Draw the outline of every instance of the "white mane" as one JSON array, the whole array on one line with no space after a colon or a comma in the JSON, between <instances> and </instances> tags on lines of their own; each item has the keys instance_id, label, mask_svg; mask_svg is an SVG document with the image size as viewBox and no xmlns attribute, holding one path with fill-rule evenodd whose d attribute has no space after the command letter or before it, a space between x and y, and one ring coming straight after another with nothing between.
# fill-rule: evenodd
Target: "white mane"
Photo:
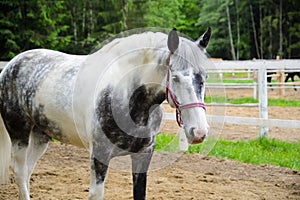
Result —
<instances>
[{"instance_id":1,"label":"white mane","mask_svg":"<svg viewBox=\"0 0 300 200\"><path fill-rule=\"evenodd\" d=\"M145 51L142 56L149 56L149 53L156 51L156 57L158 52L162 53L161 54L162 58L167 58L169 51L167 47L167 40L168 36L166 34L159 32L146 32L144 33L131 35L127 37L115 39L100 49L97 53L104 55L111 55L110 58L114 57L118 57L128 53L132 51ZM183 70L187 67L197 68L199 71L203 71L207 63L207 57L204 50L199 47L196 43L187 39L183 37L180 37L179 47L175 52L176 56L177 55L174 61L180 69L175 70Z\"/></svg>"},{"instance_id":2,"label":"white mane","mask_svg":"<svg viewBox=\"0 0 300 200\"><path fill-rule=\"evenodd\" d=\"M167 50L166 42L167 38L167 35L163 33L159 32L153 33L155 32L146 32L144 33L138 34L134 34L123 38L119 38L115 39L109 43L107 44L98 51L100 51L104 53L115 53L113 52L119 53L128 51L131 49L153 48L162 48L166 50Z\"/></svg>"}]
</instances>

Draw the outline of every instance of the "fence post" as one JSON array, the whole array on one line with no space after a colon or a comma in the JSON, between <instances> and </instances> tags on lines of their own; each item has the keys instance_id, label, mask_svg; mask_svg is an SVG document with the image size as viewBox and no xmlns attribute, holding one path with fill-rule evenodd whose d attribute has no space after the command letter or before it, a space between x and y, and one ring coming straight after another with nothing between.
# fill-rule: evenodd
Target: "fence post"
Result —
<instances>
[{"instance_id":1,"label":"fence post","mask_svg":"<svg viewBox=\"0 0 300 200\"><path fill-rule=\"evenodd\" d=\"M263 67L259 68L258 72L258 76L259 94L259 118L263 120L264 119L268 119L268 103L267 84L267 78L266 69L264 65ZM260 125L260 137L266 137L268 132L268 127L266 127L262 125Z\"/></svg>"},{"instance_id":2,"label":"fence post","mask_svg":"<svg viewBox=\"0 0 300 200\"><path fill-rule=\"evenodd\" d=\"M282 72L283 69L284 71L284 66L280 72L275 73L278 75L277 78L277 82L282 83L278 86L279 88L279 95L280 97L284 96L285 92L284 86L281 84L284 83L285 78L285 74L283 70ZM280 60L280 56L276 56L276 60L278 61Z\"/></svg>"},{"instance_id":3,"label":"fence post","mask_svg":"<svg viewBox=\"0 0 300 200\"><path fill-rule=\"evenodd\" d=\"M253 98L256 99L257 99L258 93L258 72L255 68L253 71L253 72L254 87L253 88Z\"/></svg>"}]
</instances>

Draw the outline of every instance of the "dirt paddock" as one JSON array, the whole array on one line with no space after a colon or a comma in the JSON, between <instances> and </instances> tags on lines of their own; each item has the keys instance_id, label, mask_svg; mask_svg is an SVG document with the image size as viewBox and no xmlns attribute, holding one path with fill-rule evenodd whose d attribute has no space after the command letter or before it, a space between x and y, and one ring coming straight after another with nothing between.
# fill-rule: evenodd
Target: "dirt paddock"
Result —
<instances>
[{"instance_id":1,"label":"dirt paddock","mask_svg":"<svg viewBox=\"0 0 300 200\"><path fill-rule=\"evenodd\" d=\"M179 159L170 165L159 170L150 171L148 178L147 199L159 200L172 199L176 200L205 199L268 199L272 200L277 199L300 199L300 172L268 165L256 166L239 163L222 159L217 159L209 157L200 157L197 155L182 155ZM35 170L31 180L31 196L33 200L56 200L87 199L89 187L89 180L88 153L83 149L58 143L51 143L49 149L39 162ZM128 172L120 172L110 169L108 173L107 181L105 187L105 199L115 200L122 199L132 199L132 187L131 174ZM17 199L17 189L12 178L12 183L8 185L0 185L0 200L6 200Z\"/></svg>"},{"instance_id":2,"label":"dirt paddock","mask_svg":"<svg viewBox=\"0 0 300 200\"><path fill-rule=\"evenodd\" d=\"M147 190L147 199L160 200L167 200L214 199L218 200L225 199L243 199L247 200L252 199L267 199L271 200L280 199L300 199L300 172L288 169L266 165L255 166L222 159L218 159L210 157L201 157L198 155L192 155L180 154L177 159L162 168L155 170L150 170L148 177ZM87 199L89 187L89 156L87 150L55 142L57 143L51 143L48 150L38 163L31 178L31 198L34 200L50 200ZM105 199L117 200L132 199L132 178L130 173L125 171L119 171L110 167L105 187ZM235 125L224 125L221 136L223 139L236 140L255 139L258 135L259 128ZM300 108L269 107L269 118L280 119L295 119L300 120ZM270 128L269 137L285 141L300 141L300 136L299 129L288 129ZM17 188L12 177L9 185L0 185L0 200L10 200L17 199ZM228 107L224 111L226 115L252 117L258 117L258 108L232 108ZM174 132L178 131L175 122L163 122L161 132ZM208 108L208 113L212 112L212 108ZM164 155L171 158L171 155ZM296 96L300 96L298 92Z\"/></svg>"}]
</instances>

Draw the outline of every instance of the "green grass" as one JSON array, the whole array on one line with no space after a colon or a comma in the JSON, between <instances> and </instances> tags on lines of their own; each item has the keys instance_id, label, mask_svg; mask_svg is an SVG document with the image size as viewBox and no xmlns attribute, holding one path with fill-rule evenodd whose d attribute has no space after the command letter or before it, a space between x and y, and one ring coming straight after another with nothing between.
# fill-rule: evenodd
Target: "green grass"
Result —
<instances>
[{"instance_id":1,"label":"green grass","mask_svg":"<svg viewBox=\"0 0 300 200\"><path fill-rule=\"evenodd\" d=\"M240 141L236 142L232 141L219 140L214 147L209 153L208 156L213 156L218 158L222 158L255 165L268 164L292 169L300 171L300 142L291 143L279 141L273 139L271 140L263 138L264 139L260 139L245 141ZM159 134L157 138L155 150L158 151L162 151L163 147L167 145L174 137L169 135ZM185 153L191 154L195 154L201 152L202 147L203 143L198 145L189 145L189 150Z\"/></svg>"},{"instance_id":2,"label":"green grass","mask_svg":"<svg viewBox=\"0 0 300 200\"><path fill-rule=\"evenodd\" d=\"M235 73L233 77L232 74L233 73L223 73L222 76L224 78L234 78L232 77L237 78L244 78L248 77L248 73L246 72L237 72L239 73Z\"/></svg>"},{"instance_id":3,"label":"green grass","mask_svg":"<svg viewBox=\"0 0 300 200\"><path fill-rule=\"evenodd\" d=\"M259 103L257 102L259 101L252 98L240 98L230 99L220 96L213 96L209 97L206 97L205 99L205 103L226 103L237 104L254 103Z\"/></svg>"},{"instance_id":4,"label":"green grass","mask_svg":"<svg viewBox=\"0 0 300 200\"><path fill-rule=\"evenodd\" d=\"M235 80L234 79L232 80L226 79L224 80L223 78L222 82L219 78L213 78L215 79L210 78L212 79L207 79L207 83L221 83L221 82L225 84L231 84L229 83L239 84L252 84L255 82L252 80L237 80L239 79Z\"/></svg>"},{"instance_id":5,"label":"green grass","mask_svg":"<svg viewBox=\"0 0 300 200\"><path fill-rule=\"evenodd\" d=\"M230 99L228 103L235 104L239 104L254 103L258 103L258 100L257 99L249 98L239 98L235 99Z\"/></svg>"},{"instance_id":6,"label":"green grass","mask_svg":"<svg viewBox=\"0 0 300 200\"><path fill-rule=\"evenodd\" d=\"M209 96L207 97L206 97L204 101L206 102L204 103L226 103L227 101L227 99L223 96Z\"/></svg>"},{"instance_id":7,"label":"green grass","mask_svg":"<svg viewBox=\"0 0 300 200\"><path fill-rule=\"evenodd\" d=\"M300 142L294 143L289 143L275 140L261 139L255 139L257 140L243 141L239 141L237 142L221 140L217 143L213 149L208 155L210 156L214 156L218 158L222 158L239 161L240 162L258 165L263 164L269 164L282 167L293 169L300 171ZM197 149L196 147L190 146L188 152L191 153L196 153L195 149Z\"/></svg>"},{"instance_id":8,"label":"green grass","mask_svg":"<svg viewBox=\"0 0 300 200\"><path fill-rule=\"evenodd\" d=\"M292 100L276 99L269 99L268 101L268 105L271 106L276 106L291 107L300 107L300 100Z\"/></svg>"},{"instance_id":9,"label":"green grass","mask_svg":"<svg viewBox=\"0 0 300 200\"><path fill-rule=\"evenodd\" d=\"M211 97L206 97L205 102L208 103L224 103L237 104L254 103L258 103L258 100L256 100L252 98L242 98L228 99L224 97L220 96L213 96ZM268 105L271 106L292 107L300 107L300 100L293 100L275 99L269 99L268 101Z\"/></svg>"},{"instance_id":10,"label":"green grass","mask_svg":"<svg viewBox=\"0 0 300 200\"><path fill-rule=\"evenodd\" d=\"M156 136L155 151L160 152L166 151L169 152L176 152L177 150L178 145L179 141L177 137L176 139L175 136L171 135L163 134L159 134L157 138Z\"/></svg>"},{"instance_id":11,"label":"green grass","mask_svg":"<svg viewBox=\"0 0 300 200\"><path fill-rule=\"evenodd\" d=\"M252 80L222 80L223 83L233 83L237 84L242 83L240 84L245 83L251 84L249 83L254 83L254 81Z\"/></svg>"}]
</instances>

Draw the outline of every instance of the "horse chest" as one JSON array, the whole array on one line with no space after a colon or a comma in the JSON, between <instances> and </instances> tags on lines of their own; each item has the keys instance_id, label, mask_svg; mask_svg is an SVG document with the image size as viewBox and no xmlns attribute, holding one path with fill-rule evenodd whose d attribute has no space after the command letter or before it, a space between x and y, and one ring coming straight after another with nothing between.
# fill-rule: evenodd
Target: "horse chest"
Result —
<instances>
[{"instance_id":1,"label":"horse chest","mask_svg":"<svg viewBox=\"0 0 300 200\"><path fill-rule=\"evenodd\" d=\"M139 152L152 145L154 141L155 135L158 130L161 121L162 115L161 109L153 109L149 103L142 104L141 101L146 102L140 98L146 94L142 91L143 95L137 95L134 93L130 99L125 103L120 103L123 101L117 97L113 96L112 89L108 87L101 94L97 104L98 106L96 110L96 116L98 123L100 132L113 144L118 148L130 152ZM134 103L136 107L132 107ZM141 91L137 92L140 93Z\"/></svg>"}]
</instances>

